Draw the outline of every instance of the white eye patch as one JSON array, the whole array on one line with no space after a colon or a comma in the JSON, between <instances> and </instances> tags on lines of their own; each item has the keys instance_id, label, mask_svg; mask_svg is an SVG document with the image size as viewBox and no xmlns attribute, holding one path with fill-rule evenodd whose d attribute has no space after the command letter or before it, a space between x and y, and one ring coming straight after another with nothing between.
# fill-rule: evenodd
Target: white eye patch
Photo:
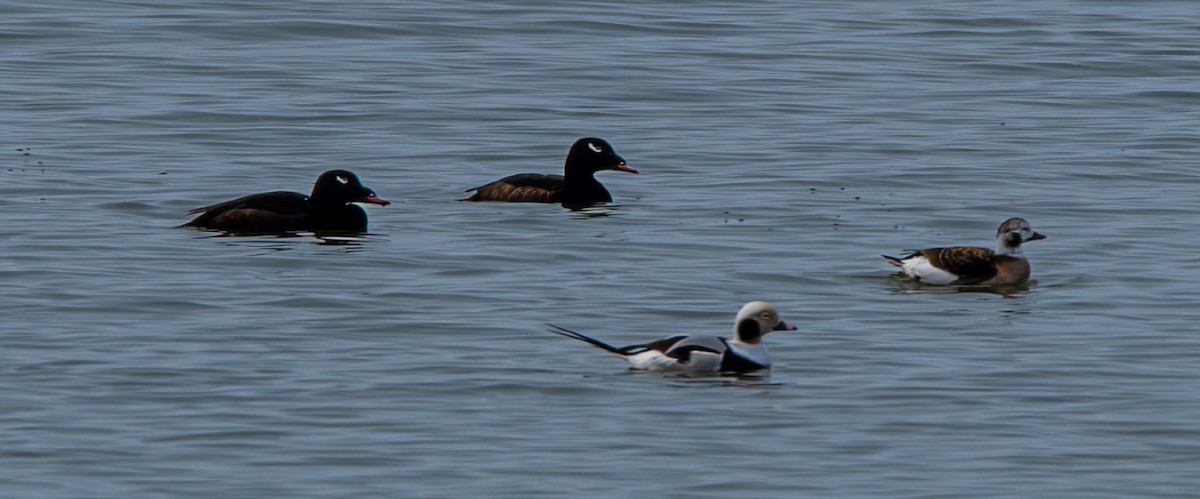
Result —
<instances>
[{"instance_id":1,"label":"white eye patch","mask_svg":"<svg viewBox=\"0 0 1200 499\"><path fill-rule=\"evenodd\" d=\"M348 178L341 176L335 176L336 180L343 185L348 184Z\"/></svg>"},{"instance_id":2,"label":"white eye patch","mask_svg":"<svg viewBox=\"0 0 1200 499\"><path fill-rule=\"evenodd\" d=\"M602 148L599 147L592 143L588 143L588 147L593 151L597 153L599 153L603 152Z\"/></svg>"}]
</instances>

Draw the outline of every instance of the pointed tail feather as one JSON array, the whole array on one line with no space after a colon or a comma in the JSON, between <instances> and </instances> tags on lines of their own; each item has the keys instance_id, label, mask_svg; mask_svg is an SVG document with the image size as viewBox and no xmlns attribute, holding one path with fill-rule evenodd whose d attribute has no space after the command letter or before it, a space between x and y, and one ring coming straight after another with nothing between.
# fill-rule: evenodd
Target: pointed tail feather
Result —
<instances>
[{"instance_id":1,"label":"pointed tail feather","mask_svg":"<svg viewBox=\"0 0 1200 499\"><path fill-rule=\"evenodd\" d=\"M611 353L622 356L628 355L621 350L611 345L578 332L572 331L553 324L546 323L548 331L562 336L574 339L587 343Z\"/></svg>"},{"instance_id":2,"label":"pointed tail feather","mask_svg":"<svg viewBox=\"0 0 1200 499\"><path fill-rule=\"evenodd\" d=\"M880 255L888 261L891 265L899 267L903 267L903 260L904 259L886 255Z\"/></svg>"}]
</instances>

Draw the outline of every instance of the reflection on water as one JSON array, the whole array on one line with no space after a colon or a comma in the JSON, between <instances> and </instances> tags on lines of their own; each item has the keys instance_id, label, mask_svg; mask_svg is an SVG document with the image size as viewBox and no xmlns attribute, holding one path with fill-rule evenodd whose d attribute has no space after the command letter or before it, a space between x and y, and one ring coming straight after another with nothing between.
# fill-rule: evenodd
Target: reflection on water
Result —
<instances>
[{"instance_id":1,"label":"reflection on water","mask_svg":"<svg viewBox=\"0 0 1200 499\"><path fill-rule=\"evenodd\" d=\"M668 379L678 385L687 386L697 386L701 387L710 386L762 389L779 388L789 385L786 383L770 381L769 376L739 376L728 375L724 376L706 378L690 377L684 377L676 376Z\"/></svg>"},{"instance_id":2,"label":"reflection on water","mask_svg":"<svg viewBox=\"0 0 1200 499\"><path fill-rule=\"evenodd\" d=\"M562 207L572 212L575 217L580 218L596 218L620 215L621 205L609 204L594 204L582 205L562 204Z\"/></svg>"},{"instance_id":3,"label":"reflection on water","mask_svg":"<svg viewBox=\"0 0 1200 499\"><path fill-rule=\"evenodd\" d=\"M982 293L999 295L1005 297L1013 297L1022 295L1027 293L1037 285L1037 280L1030 280L1020 283L997 285L931 285L910 278L901 272L889 276L895 283L897 288L895 292L905 294L934 294Z\"/></svg>"},{"instance_id":4,"label":"reflection on water","mask_svg":"<svg viewBox=\"0 0 1200 499\"><path fill-rule=\"evenodd\" d=\"M323 246L338 246L355 249L372 240L370 233L356 232L325 232L317 233L305 231L273 232L229 231L202 229L196 229L203 233L194 237L196 239L205 239L220 240L224 245L239 247L248 247L278 251L289 251L295 249L295 243L303 239L310 239L311 243Z\"/></svg>"},{"instance_id":5,"label":"reflection on water","mask_svg":"<svg viewBox=\"0 0 1200 499\"><path fill-rule=\"evenodd\" d=\"M341 246L356 247L361 246L368 240L367 237L347 235L315 234L310 234L315 238L319 240L321 245L334 246Z\"/></svg>"},{"instance_id":6,"label":"reflection on water","mask_svg":"<svg viewBox=\"0 0 1200 499\"><path fill-rule=\"evenodd\" d=\"M630 368L625 372L631 375L651 377L657 377L674 382L695 386L728 386L751 387L782 386L785 384L770 381L771 375L770 369L765 369L753 371L737 372L658 372L635 369Z\"/></svg>"}]
</instances>

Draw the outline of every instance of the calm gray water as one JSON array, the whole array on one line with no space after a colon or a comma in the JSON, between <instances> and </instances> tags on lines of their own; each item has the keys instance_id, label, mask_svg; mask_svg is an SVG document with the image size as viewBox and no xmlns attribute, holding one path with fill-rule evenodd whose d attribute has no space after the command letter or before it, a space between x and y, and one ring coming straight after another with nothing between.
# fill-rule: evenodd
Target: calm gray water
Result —
<instances>
[{"instance_id":1,"label":"calm gray water","mask_svg":"<svg viewBox=\"0 0 1200 499\"><path fill-rule=\"evenodd\" d=\"M1187 497L1200 490L1200 339L1195 282L1200 279L1196 151L1200 132L1200 24L1190 1L896 2L419 2L0 1L0 495L7 497ZM319 171L352 169L393 206L369 206L371 233L354 239L231 237L177 228L191 208L262 190L308 190ZM551 321L622 345L682 332L727 333L742 302L769 300L801 330L768 337L776 364L768 379L680 379L627 372L621 360L542 330ZM1037 284L1017 294L936 293L899 283L879 254L946 243L988 245L1000 220L1027 217L1048 239L1027 246ZM642 176L603 172L615 205L577 213L550 205L460 204L462 190L514 172L559 172L568 144L580 136L606 137Z\"/></svg>"}]
</instances>

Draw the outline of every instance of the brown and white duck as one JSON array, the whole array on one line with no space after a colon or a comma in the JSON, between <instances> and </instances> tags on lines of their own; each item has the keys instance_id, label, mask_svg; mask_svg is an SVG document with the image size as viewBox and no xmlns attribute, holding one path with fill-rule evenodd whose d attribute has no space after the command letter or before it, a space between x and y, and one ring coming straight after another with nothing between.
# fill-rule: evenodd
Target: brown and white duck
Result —
<instances>
[{"instance_id":1,"label":"brown and white duck","mask_svg":"<svg viewBox=\"0 0 1200 499\"><path fill-rule=\"evenodd\" d=\"M882 256L891 264L900 268L904 274L922 283L938 285L1003 285L1020 283L1029 279L1031 267L1021 248L1023 243L1047 238L1033 230L1028 222L1021 218L1010 218L1002 223L997 230L995 250L979 247L943 247L914 250L902 257Z\"/></svg>"}]
</instances>

